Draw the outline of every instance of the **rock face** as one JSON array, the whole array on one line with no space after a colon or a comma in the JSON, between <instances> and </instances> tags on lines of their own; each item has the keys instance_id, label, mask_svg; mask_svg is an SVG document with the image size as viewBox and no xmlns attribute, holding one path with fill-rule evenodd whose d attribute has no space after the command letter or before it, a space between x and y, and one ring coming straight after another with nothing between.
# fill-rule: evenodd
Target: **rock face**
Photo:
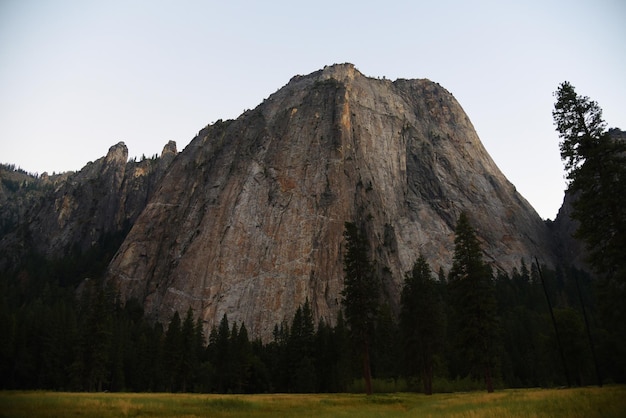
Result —
<instances>
[{"instance_id":1,"label":"rock face","mask_svg":"<svg viewBox=\"0 0 626 418\"><path fill-rule=\"evenodd\" d=\"M580 269L590 271L589 267L585 261L586 253L583 243L573 238L575 233L578 228L579 223L571 217L573 209L572 204L576 197L570 192L566 190L562 205L554 221L550 226L554 240L554 248L558 259L567 265L572 265Z\"/></svg>"},{"instance_id":2,"label":"rock face","mask_svg":"<svg viewBox=\"0 0 626 418\"><path fill-rule=\"evenodd\" d=\"M536 254L552 265L554 261L548 229L529 203L515 191L488 155L464 111L449 92L429 80L379 80L366 77L350 64L331 66L306 76L297 76L257 107L234 120L207 126L174 160L108 268L107 279L116 285L124 298L138 298L149 316L166 324L174 311L185 312L190 306L205 322L206 331L226 313L231 321L244 322L251 335L268 339L275 324L291 318L297 307L309 299L315 316L332 323L339 309L343 279L342 257L344 221L355 221L365 225L386 297L397 308L404 274L422 251L434 270L448 270L452 261L455 222L462 211L467 211L483 245L485 258L494 268L508 270ZM69 218L62 212L73 210L72 200L59 200L57 223ZM123 177L108 175L108 187L119 187ZM118 212L109 215L122 222Z\"/></svg>"},{"instance_id":3,"label":"rock face","mask_svg":"<svg viewBox=\"0 0 626 418\"><path fill-rule=\"evenodd\" d=\"M49 259L59 258L73 251L84 252L101 240L105 235L124 233L128 230L142 211L161 178L177 153L175 143L171 141L164 148L161 158L148 159L138 162L128 161L128 150L123 141L111 147L105 157L87 165L79 172L50 177L46 175L31 180L34 187L18 189L2 203L3 210L2 217L7 222L0 244L0 270L18 265L25 253L32 252ZM18 202L28 201L27 205Z\"/></svg>"},{"instance_id":4,"label":"rock face","mask_svg":"<svg viewBox=\"0 0 626 418\"><path fill-rule=\"evenodd\" d=\"M27 221L27 213L34 205L38 204L45 194L62 182L71 174L67 173L49 176L46 172L40 176L28 173L20 169L16 169L14 165L2 164L0 166L0 240L19 226Z\"/></svg>"},{"instance_id":5,"label":"rock face","mask_svg":"<svg viewBox=\"0 0 626 418\"><path fill-rule=\"evenodd\" d=\"M572 218L573 206L578 196L570 191L566 189L562 205L554 221L550 226L554 240L554 247L558 260L565 265L572 265L583 270L592 271L586 260L588 255L587 250L583 242L582 242L573 237L579 226L579 222ZM626 143L626 132L616 128L611 128L607 132L613 140Z\"/></svg>"}]
</instances>

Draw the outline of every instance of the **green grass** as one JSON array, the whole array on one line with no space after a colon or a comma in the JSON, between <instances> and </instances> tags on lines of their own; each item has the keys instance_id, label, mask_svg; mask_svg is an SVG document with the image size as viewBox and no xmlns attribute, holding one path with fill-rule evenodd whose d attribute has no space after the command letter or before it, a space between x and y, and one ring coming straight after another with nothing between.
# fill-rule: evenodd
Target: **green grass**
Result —
<instances>
[{"instance_id":1,"label":"green grass","mask_svg":"<svg viewBox=\"0 0 626 418\"><path fill-rule=\"evenodd\" d=\"M458 417L626 417L626 386L610 386L601 388L503 390L492 394L478 392L426 395L409 393L377 394L369 397L359 394L317 394L307 395L285 394L250 395L148 394L26 392L0 392L0 417L24 418L51 417L286 417L304 418L309 417L433 417L437 416Z\"/></svg>"}]
</instances>

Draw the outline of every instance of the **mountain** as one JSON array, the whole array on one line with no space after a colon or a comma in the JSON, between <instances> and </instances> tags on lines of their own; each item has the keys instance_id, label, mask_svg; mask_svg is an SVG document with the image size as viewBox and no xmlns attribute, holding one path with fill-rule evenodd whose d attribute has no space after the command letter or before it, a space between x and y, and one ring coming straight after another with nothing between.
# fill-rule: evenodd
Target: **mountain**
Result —
<instances>
[{"instance_id":1,"label":"mountain","mask_svg":"<svg viewBox=\"0 0 626 418\"><path fill-rule=\"evenodd\" d=\"M80 172L35 176L4 165L0 170L0 223L2 230L0 241L0 271L19 267L25 260L33 255L49 260L57 260L74 254L78 256L115 238L121 241L144 208L160 180L177 153L176 144L171 140L164 148L160 158L145 159L139 162L128 160L128 150L123 141L111 147L106 156L88 164Z\"/></svg>"},{"instance_id":2,"label":"mountain","mask_svg":"<svg viewBox=\"0 0 626 418\"><path fill-rule=\"evenodd\" d=\"M482 244L486 260L496 269L507 271L536 255L551 266L556 262L549 229L528 202L502 174L481 143L467 115L449 91L428 80L383 80L366 77L350 64L332 65L305 76L297 76L256 108L231 121L220 121L203 129L169 165L107 269L106 280L118 288L123 299L137 298L149 317L167 324L174 311L184 312L191 307L209 329L226 314L231 321L244 322L251 335L269 339L274 325L291 318L298 306L309 300L315 317L333 323L340 306L343 272L342 260L344 221L356 221L366 229L386 299L396 309L404 276L421 251L435 270L449 270L454 246L454 226L461 211L467 212ZM57 198L57 223L69 218L63 214L75 206ZM124 218L111 208L101 214L118 225ZM74 239L88 241L91 228L85 228ZM119 185L122 178L112 176L106 181Z\"/></svg>"}]
</instances>

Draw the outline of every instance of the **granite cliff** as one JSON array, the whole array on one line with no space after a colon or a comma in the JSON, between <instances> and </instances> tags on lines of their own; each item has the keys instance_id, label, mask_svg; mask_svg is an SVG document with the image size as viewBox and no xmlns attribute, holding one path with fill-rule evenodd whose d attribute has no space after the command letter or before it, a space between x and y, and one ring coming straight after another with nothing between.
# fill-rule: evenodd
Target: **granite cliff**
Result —
<instances>
[{"instance_id":1,"label":"granite cliff","mask_svg":"<svg viewBox=\"0 0 626 418\"><path fill-rule=\"evenodd\" d=\"M123 238L144 208L160 180L177 153L176 144L171 140L164 148L160 158L152 158L139 161L128 161L128 150L123 141L111 147L106 156L87 164L82 170L49 176L46 172L39 177L4 167L0 173L2 184L0 188L0 218L2 229L0 240L0 270L19 268L24 259L34 254L48 260L60 259L72 253L82 254L100 243L108 237L119 236Z\"/></svg>"},{"instance_id":2,"label":"granite cliff","mask_svg":"<svg viewBox=\"0 0 626 418\"><path fill-rule=\"evenodd\" d=\"M204 320L206 331L226 313L231 321L244 322L251 335L268 339L275 324L292 317L297 307L309 299L315 316L333 322L340 305L343 277L342 252L344 221L358 221L366 227L387 300L396 308L404 275L421 251L435 270L449 270L452 258L455 222L462 211L467 211L483 245L485 259L496 269L508 271L536 254L549 264L556 263L549 229L530 205L505 178L482 145L468 117L452 95L439 85L427 80L382 80L365 77L351 64L334 65L305 76L297 76L253 110L232 121L220 121L203 129L171 163L151 195L135 197L147 201L140 214L120 212L121 202L114 196L92 215L118 225L129 219L133 226L109 266L105 279L116 286L124 299L137 298L151 318L167 323L174 311L184 312L190 307ZM53 248L58 240L90 243L93 230L106 228L98 223L75 231L65 227L76 204L70 191L50 202L55 218L59 233L43 240L40 249ZM120 186L126 177L109 174L104 181L110 190ZM114 151L106 159L119 159Z\"/></svg>"}]
</instances>

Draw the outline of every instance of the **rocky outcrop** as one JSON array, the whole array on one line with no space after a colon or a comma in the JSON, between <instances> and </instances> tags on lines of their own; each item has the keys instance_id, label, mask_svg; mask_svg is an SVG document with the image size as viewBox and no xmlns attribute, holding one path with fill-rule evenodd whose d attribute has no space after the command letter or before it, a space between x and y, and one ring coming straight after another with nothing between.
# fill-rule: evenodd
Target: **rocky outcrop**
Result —
<instances>
[{"instance_id":1,"label":"rocky outcrop","mask_svg":"<svg viewBox=\"0 0 626 418\"><path fill-rule=\"evenodd\" d=\"M121 142L110 148L106 156L94 162L90 162L79 172L54 176L53 181L46 175L32 180L37 182L36 195L26 187L16 191L10 200L30 199L29 204L12 206L8 202L2 206L11 210L7 215L17 219L0 239L0 270L17 266L25 253L34 253L49 259L61 258L71 251L84 252L100 241L106 235L126 233L142 211L164 173L176 154L176 145L172 141L165 146L161 158L145 159L139 162L128 161L128 151L125 143Z\"/></svg>"},{"instance_id":2,"label":"rocky outcrop","mask_svg":"<svg viewBox=\"0 0 626 418\"><path fill-rule=\"evenodd\" d=\"M27 211L40 201L43 196L57 184L65 180L69 174L57 175L49 176L46 172L40 176L36 174L32 174L8 164L0 164L0 238L13 231L21 224L26 221L27 215Z\"/></svg>"},{"instance_id":3,"label":"rocky outcrop","mask_svg":"<svg viewBox=\"0 0 626 418\"><path fill-rule=\"evenodd\" d=\"M554 241L554 248L559 264L567 266L574 266L579 269L590 271L592 270L586 260L588 254L583 242L575 238L575 234L579 226L579 222L572 217L574 204L578 196L569 189L565 191L563 203L554 221L549 224ZM626 143L626 132L618 128L611 128L607 132L610 137L615 141Z\"/></svg>"},{"instance_id":4,"label":"rocky outcrop","mask_svg":"<svg viewBox=\"0 0 626 418\"><path fill-rule=\"evenodd\" d=\"M483 246L485 258L495 269L508 270L536 254L549 263L554 262L548 228L524 198L509 183L484 149L469 119L452 95L439 85L427 80L379 80L366 77L349 64L331 66L306 76L297 76L257 107L234 120L207 126L174 160L108 268L107 279L116 285L124 298L138 298L149 316L166 323L175 311L184 312L190 307L204 320L207 330L226 314L232 320L245 323L251 335L268 338L274 325L290 317L308 297L315 316L333 322L339 308L343 278L343 222L357 221L366 227L387 300L397 307L403 277L421 251L435 269L449 270L452 259L455 222L462 211L467 211ZM59 212L75 210L72 198L58 197ZM118 221L123 220L112 201L104 212ZM111 188L123 183L122 178L109 174L106 185Z\"/></svg>"},{"instance_id":5,"label":"rocky outcrop","mask_svg":"<svg viewBox=\"0 0 626 418\"><path fill-rule=\"evenodd\" d=\"M574 238L575 233L578 228L578 222L572 218L572 213L573 209L572 204L576 198L571 192L566 191L562 205L554 221L549 225L552 231L552 235L554 240L554 248L559 264L575 266L577 268L589 271L589 267L585 261L586 253L584 246L582 242Z\"/></svg>"}]
</instances>

